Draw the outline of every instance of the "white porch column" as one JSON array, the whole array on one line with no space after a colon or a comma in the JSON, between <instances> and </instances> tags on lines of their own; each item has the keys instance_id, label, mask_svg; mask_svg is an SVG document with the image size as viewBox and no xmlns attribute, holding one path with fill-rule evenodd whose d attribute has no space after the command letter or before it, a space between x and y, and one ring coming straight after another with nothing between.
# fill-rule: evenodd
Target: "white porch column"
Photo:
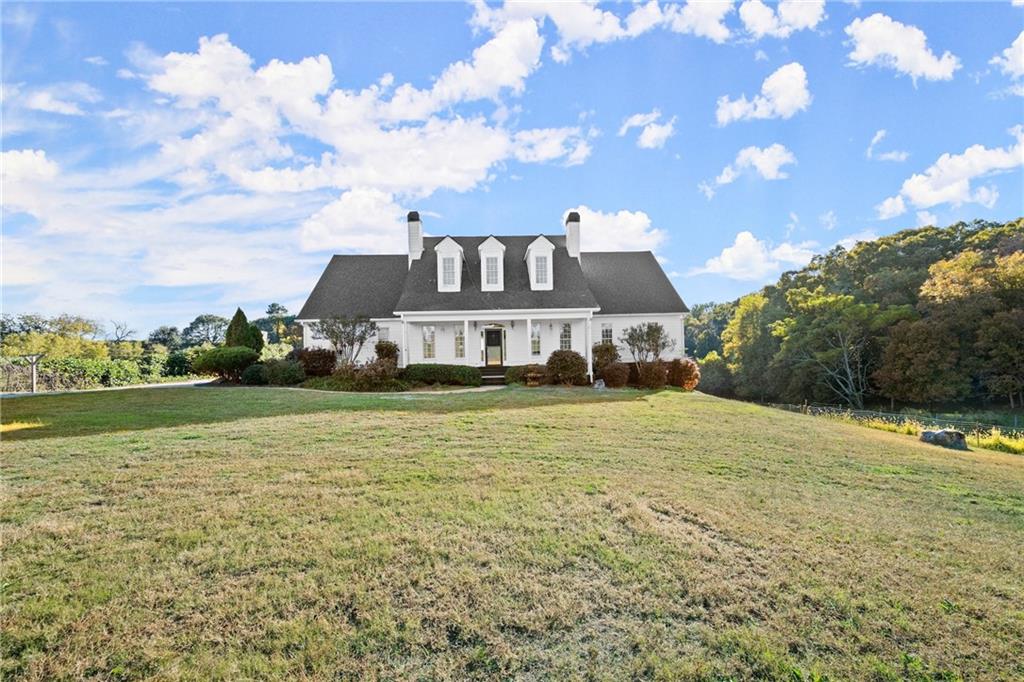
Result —
<instances>
[{"instance_id":1,"label":"white porch column","mask_svg":"<svg viewBox=\"0 0 1024 682\"><path fill-rule=\"evenodd\" d=\"M403 316L402 321L402 366L404 367L408 366L408 324Z\"/></svg>"},{"instance_id":2,"label":"white porch column","mask_svg":"<svg viewBox=\"0 0 1024 682\"><path fill-rule=\"evenodd\" d=\"M532 362L532 320L528 318L525 320L526 330L526 354L527 364Z\"/></svg>"},{"instance_id":3,"label":"white porch column","mask_svg":"<svg viewBox=\"0 0 1024 682\"><path fill-rule=\"evenodd\" d=\"M464 332L463 340L464 364L468 366L472 366L470 350L469 323L468 317L463 322L464 328L463 332Z\"/></svg>"},{"instance_id":4,"label":"white porch column","mask_svg":"<svg viewBox=\"0 0 1024 682\"><path fill-rule=\"evenodd\" d=\"M593 373L592 340L592 318L588 317L585 321L585 325L586 331L585 335L586 349L586 358L588 369L588 377L592 382L594 378Z\"/></svg>"}]
</instances>

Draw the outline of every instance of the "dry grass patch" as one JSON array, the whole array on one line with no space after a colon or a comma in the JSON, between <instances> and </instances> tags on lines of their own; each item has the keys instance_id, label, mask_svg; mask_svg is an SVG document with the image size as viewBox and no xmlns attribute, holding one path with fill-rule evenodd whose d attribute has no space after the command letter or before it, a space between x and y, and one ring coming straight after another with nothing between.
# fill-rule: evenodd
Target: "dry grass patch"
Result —
<instances>
[{"instance_id":1,"label":"dry grass patch","mask_svg":"<svg viewBox=\"0 0 1024 682\"><path fill-rule=\"evenodd\" d=\"M902 436L693 394L530 389L444 396L346 396L266 389L164 389L5 401L3 420L43 425L5 434L3 468L3 677L41 679L436 678L527 678L846 679L1018 678L1024 675L1024 587L1019 552L1024 540L1024 459L1000 453L943 451Z\"/></svg>"}]
</instances>

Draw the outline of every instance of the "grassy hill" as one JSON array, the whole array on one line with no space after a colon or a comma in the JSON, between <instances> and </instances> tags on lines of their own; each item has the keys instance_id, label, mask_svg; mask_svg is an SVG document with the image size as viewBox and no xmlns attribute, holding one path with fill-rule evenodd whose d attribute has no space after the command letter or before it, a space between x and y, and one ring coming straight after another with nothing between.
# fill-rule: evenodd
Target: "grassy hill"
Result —
<instances>
[{"instance_id":1,"label":"grassy hill","mask_svg":"<svg viewBox=\"0 0 1024 682\"><path fill-rule=\"evenodd\" d=\"M143 389L4 401L2 667L4 679L121 679L505 677L719 679L894 679L1019 678L1024 676L1024 457L979 450L963 454L920 444L908 437L694 394L541 389L441 396L355 396L269 389Z\"/></svg>"}]
</instances>

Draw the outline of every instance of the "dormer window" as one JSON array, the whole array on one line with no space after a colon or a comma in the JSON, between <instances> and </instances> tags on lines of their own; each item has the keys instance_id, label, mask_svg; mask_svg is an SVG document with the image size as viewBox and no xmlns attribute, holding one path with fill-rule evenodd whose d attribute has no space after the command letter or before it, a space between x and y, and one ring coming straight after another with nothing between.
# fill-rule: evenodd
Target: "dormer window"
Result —
<instances>
[{"instance_id":1,"label":"dormer window","mask_svg":"<svg viewBox=\"0 0 1024 682\"><path fill-rule=\"evenodd\" d=\"M532 290L553 290L553 276L554 244L544 236L538 236L527 248L525 260L526 260Z\"/></svg>"},{"instance_id":2,"label":"dormer window","mask_svg":"<svg viewBox=\"0 0 1024 682\"><path fill-rule=\"evenodd\" d=\"M539 255L535 257L535 280L538 285L547 285L549 280L548 273L548 257L545 255Z\"/></svg>"},{"instance_id":3,"label":"dormer window","mask_svg":"<svg viewBox=\"0 0 1024 682\"><path fill-rule=\"evenodd\" d=\"M444 237L434 248L437 260L437 287L439 292L460 292L461 284L463 264L463 249L452 237Z\"/></svg>"},{"instance_id":4,"label":"dormer window","mask_svg":"<svg viewBox=\"0 0 1024 682\"><path fill-rule=\"evenodd\" d=\"M504 287L504 263L505 245L500 241L492 236L483 241L478 248L480 256L480 279L482 291L502 291Z\"/></svg>"},{"instance_id":5,"label":"dormer window","mask_svg":"<svg viewBox=\"0 0 1024 682\"><path fill-rule=\"evenodd\" d=\"M455 257L443 257L442 259L443 287L454 287L456 284L456 276Z\"/></svg>"}]
</instances>

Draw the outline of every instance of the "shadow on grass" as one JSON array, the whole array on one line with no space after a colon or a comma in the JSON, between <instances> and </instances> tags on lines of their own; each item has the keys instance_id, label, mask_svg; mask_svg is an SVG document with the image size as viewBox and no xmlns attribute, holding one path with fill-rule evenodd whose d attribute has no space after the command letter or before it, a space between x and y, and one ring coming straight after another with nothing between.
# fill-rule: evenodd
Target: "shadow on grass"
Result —
<instances>
[{"instance_id":1,"label":"shadow on grass","mask_svg":"<svg viewBox=\"0 0 1024 682\"><path fill-rule=\"evenodd\" d=\"M451 394L352 394L268 388L222 387L186 387L175 388L142 389L23 398L2 401L3 441L15 441L90 435L232 421L251 418L349 411L376 411L450 413L496 409L515 409L556 405L639 400L650 393L633 390L598 391L588 388L528 388L511 387L498 391Z\"/></svg>"}]
</instances>

